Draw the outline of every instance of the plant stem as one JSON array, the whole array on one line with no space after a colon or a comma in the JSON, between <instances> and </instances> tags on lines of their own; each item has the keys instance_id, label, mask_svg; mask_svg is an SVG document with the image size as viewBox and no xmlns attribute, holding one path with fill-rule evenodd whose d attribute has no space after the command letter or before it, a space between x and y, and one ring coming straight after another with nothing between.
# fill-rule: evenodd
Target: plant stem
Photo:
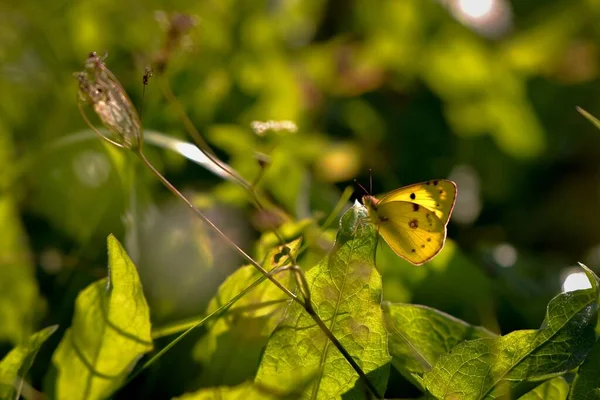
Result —
<instances>
[{"instance_id":1,"label":"plant stem","mask_svg":"<svg viewBox=\"0 0 600 400\"><path fill-rule=\"evenodd\" d=\"M244 289L226 303L209 314L198 322L191 326L175 339L162 349L156 354L134 373L131 375L123 386L130 382L144 370L156 361L160 357L195 329L214 317L218 317L224 313L234 304L240 299L265 280L269 274L267 276L263 276ZM167 333L160 336L166 336Z\"/></svg>"},{"instance_id":2,"label":"plant stem","mask_svg":"<svg viewBox=\"0 0 600 400\"><path fill-rule=\"evenodd\" d=\"M183 122L186 129L204 155L217 166L232 177L237 183L245 189L251 198L251 200L259 211L264 212L265 209L260 200L254 184L248 182L232 168L218 159L212 149L204 139L187 114L183 106L177 99L171 88L167 79L162 76L158 81L164 95L167 99L175 108ZM281 245L285 245L285 240L274 225L272 229L279 241ZM260 173L255 182L256 184L265 172L262 167ZM297 263L294 255L291 255L293 264Z\"/></svg>"},{"instance_id":3,"label":"plant stem","mask_svg":"<svg viewBox=\"0 0 600 400\"><path fill-rule=\"evenodd\" d=\"M377 389L368 378L362 369L354 360L344 347L316 313L311 303L306 303L305 309L306 311L336 347L357 373L374 396L379 399L384 398L379 393Z\"/></svg>"},{"instance_id":4,"label":"plant stem","mask_svg":"<svg viewBox=\"0 0 600 400\"><path fill-rule=\"evenodd\" d=\"M136 152L136 154L160 181L166 187L175 195L187 204L194 213L198 216L218 234L223 240L240 254L252 265L268 279L293 300L303 307L309 315L350 364L371 392L378 398L382 398L365 373L321 319L313 308L310 298L306 299L301 299L289 290L250 256L245 252L223 232L207 217L196 207L176 188L159 172L145 156L139 148ZM151 362L171 347L171 343L170 345L150 360L145 365ZM184 334L186 334L195 328L195 326L188 329ZM198 325L204 322L204 318ZM214 315L214 313L206 317Z\"/></svg>"},{"instance_id":5,"label":"plant stem","mask_svg":"<svg viewBox=\"0 0 600 400\"><path fill-rule=\"evenodd\" d=\"M304 306L304 302L277 280L266 270L250 256L245 252L223 232L207 217L196 207L176 188L153 166L143 153L142 151L135 152L144 163L161 182L165 186L175 195L187 204L192 211L197 215L219 235L226 243L232 247L273 283L295 301Z\"/></svg>"}]
</instances>

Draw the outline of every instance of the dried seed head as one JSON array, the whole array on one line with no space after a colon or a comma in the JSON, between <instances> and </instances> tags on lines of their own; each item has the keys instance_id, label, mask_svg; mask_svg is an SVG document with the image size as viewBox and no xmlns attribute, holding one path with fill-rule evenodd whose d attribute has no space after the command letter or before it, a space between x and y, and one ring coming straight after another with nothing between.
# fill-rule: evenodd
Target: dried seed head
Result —
<instances>
[{"instance_id":1,"label":"dried seed head","mask_svg":"<svg viewBox=\"0 0 600 400\"><path fill-rule=\"evenodd\" d=\"M106 139L123 147L136 150L141 144L141 124L136 110L120 83L112 73L105 65L102 59L93 52L88 57L85 64L85 70L74 74L79 84L79 97L81 101L90 105L94 110L102 122L115 137Z\"/></svg>"}]
</instances>

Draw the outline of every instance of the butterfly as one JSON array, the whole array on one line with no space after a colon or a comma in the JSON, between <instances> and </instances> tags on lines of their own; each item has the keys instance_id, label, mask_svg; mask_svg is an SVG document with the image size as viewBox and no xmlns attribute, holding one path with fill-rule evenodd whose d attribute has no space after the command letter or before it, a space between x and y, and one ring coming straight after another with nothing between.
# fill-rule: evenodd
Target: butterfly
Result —
<instances>
[{"instance_id":1,"label":"butterfly","mask_svg":"<svg viewBox=\"0 0 600 400\"><path fill-rule=\"evenodd\" d=\"M363 203L367 210L370 221L378 227L378 232L397 255L416 265L421 265L430 260L440 252L444 245L447 231L446 227L455 204L457 193L457 185L451 180L431 180L397 189L378 199L370 195L363 196Z\"/></svg>"}]
</instances>

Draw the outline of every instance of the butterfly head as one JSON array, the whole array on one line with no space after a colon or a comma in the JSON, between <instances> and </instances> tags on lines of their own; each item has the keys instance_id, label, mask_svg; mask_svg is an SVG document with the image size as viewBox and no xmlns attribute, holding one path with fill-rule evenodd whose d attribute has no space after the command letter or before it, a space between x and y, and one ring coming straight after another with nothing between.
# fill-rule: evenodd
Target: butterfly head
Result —
<instances>
[{"instance_id":1,"label":"butterfly head","mask_svg":"<svg viewBox=\"0 0 600 400\"><path fill-rule=\"evenodd\" d=\"M368 195L366 195L362 197L362 199L363 205L369 209L376 209L379 202L374 196Z\"/></svg>"}]
</instances>

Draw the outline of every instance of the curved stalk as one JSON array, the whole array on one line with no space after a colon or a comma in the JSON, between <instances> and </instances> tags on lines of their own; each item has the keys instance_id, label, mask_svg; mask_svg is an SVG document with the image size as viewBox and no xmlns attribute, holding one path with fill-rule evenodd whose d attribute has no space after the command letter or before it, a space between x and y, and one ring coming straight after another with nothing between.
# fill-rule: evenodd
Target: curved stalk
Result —
<instances>
[{"instance_id":1,"label":"curved stalk","mask_svg":"<svg viewBox=\"0 0 600 400\"><path fill-rule=\"evenodd\" d=\"M302 306L304 309L354 369L370 391L378 398L381 398L377 390L360 367L314 310L309 294L307 299L301 299L288 289L244 251L223 232L207 217L196 207L155 168L150 161L146 158L140 148L135 152L144 163L161 182L168 189L175 195L187 204L190 209L217 233L223 240L240 254L252 265L262 273L265 278L270 280L274 284L293 300ZM302 286L307 289L308 285L304 278L304 274L301 274L303 282ZM157 354L153 359L158 356Z\"/></svg>"},{"instance_id":2,"label":"curved stalk","mask_svg":"<svg viewBox=\"0 0 600 400\"><path fill-rule=\"evenodd\" d=\"M206 156L206 157L226 173L233 177L236 182L246 190L255 206L260 211L266 211L257 193L255 185L260 179L264 173L264 168L262 168L254 183L250 184L240 175L236 171L222 163L216 156L214 152L197 129L172 91L168 82L162 75L158 81L164 95L171 104L175 107L177 112L182 120L187 131L196 143L198 147ZM282 246L285 244L285 240L275 226L271 228ZM291 255L293 264L297 263L294 255Z\"/></svg>"},{"instance_id":3,"label":"curved stalk","mask_svg":"<svg viewBox=\"0 0 600 400\"><path fill-rule=\"evenodd\" d=\"M196 207L176 188L152 165L141 150L136 151L136 153L143 162L160 181L168 189L176 196L186 203L191 210L216 232L226 243L237 251L244 258L264 275L273 283L295 301L304 306L304 301L299 298L276 279L266 270L223 232L207 217Z\"/></svg>"}]
</instances>

